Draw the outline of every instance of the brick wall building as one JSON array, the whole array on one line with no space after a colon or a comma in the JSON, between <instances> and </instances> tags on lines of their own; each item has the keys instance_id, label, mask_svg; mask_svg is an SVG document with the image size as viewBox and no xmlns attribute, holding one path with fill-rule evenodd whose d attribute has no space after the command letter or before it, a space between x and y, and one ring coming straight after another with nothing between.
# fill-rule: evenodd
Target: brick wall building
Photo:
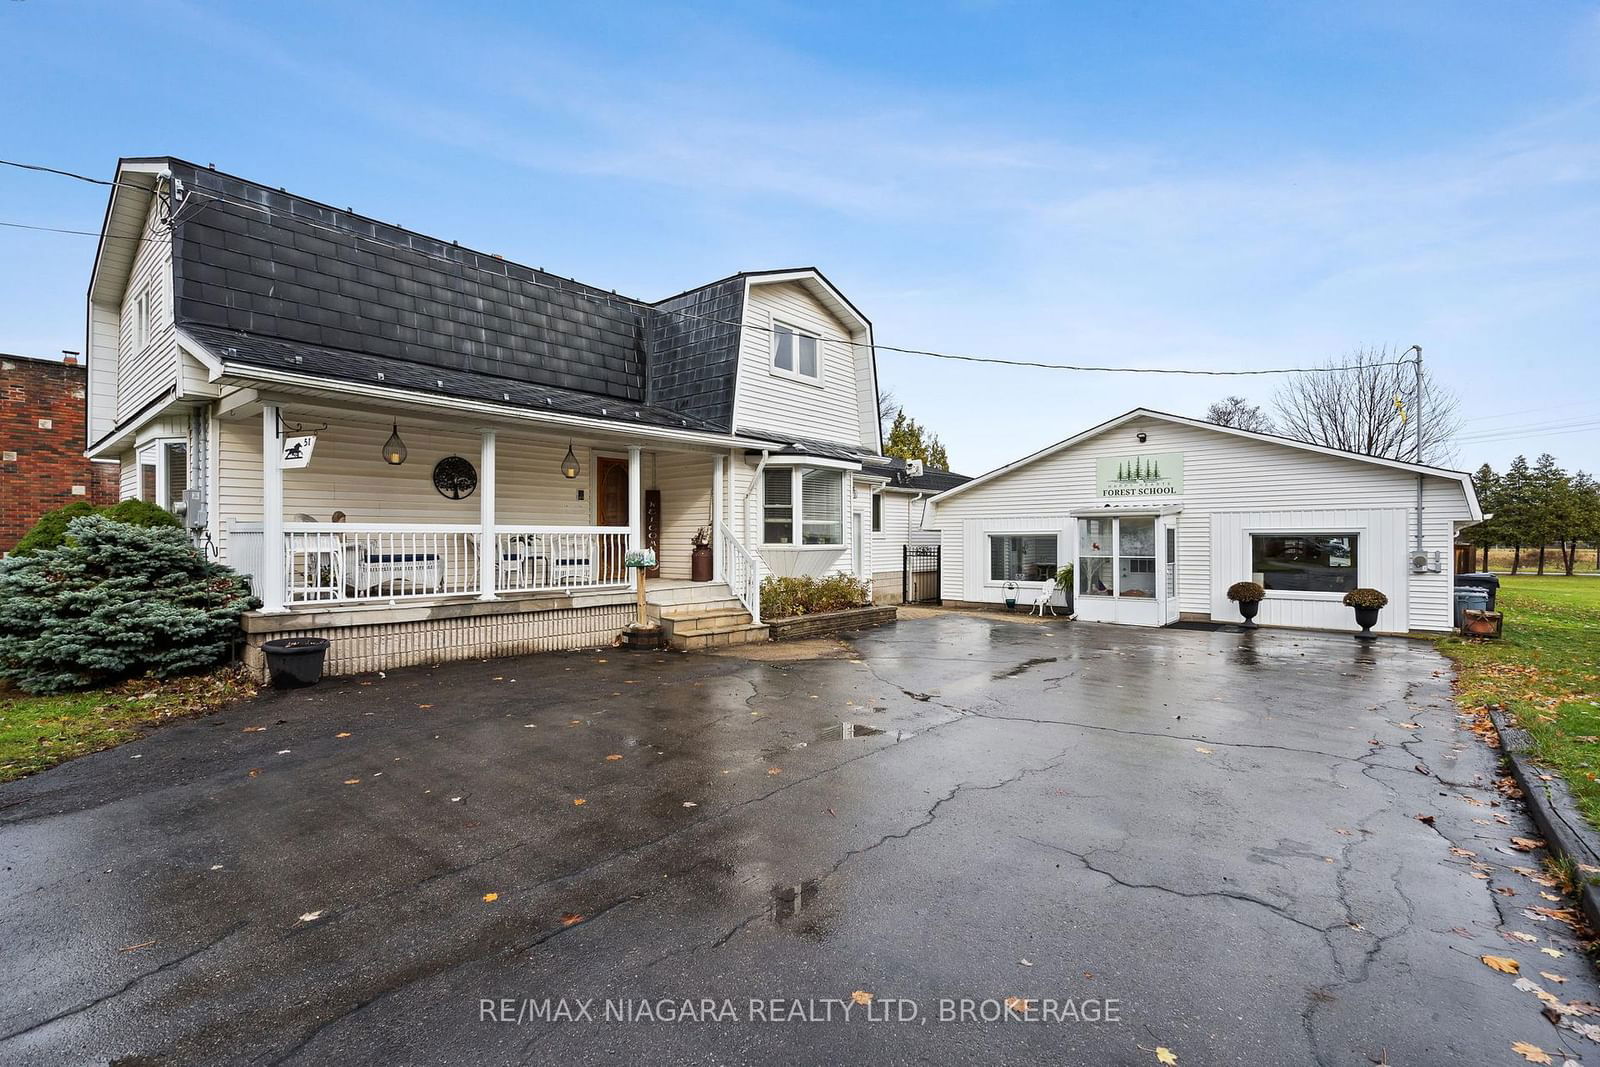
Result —
<instances>
[{"instance_id":1,"label":"brick wall building","mask_svg":"<svg viewBox=\"0 0 1600 1067\"><path fill-rule=\"evenodd\" d=\"M0 553L9 551L42 514L81 498L96 504L112 504L118 500L118 465L96 462L86 459L86 370L69 356L69 362L0 354Z\"/></svg>"}]
</instances>

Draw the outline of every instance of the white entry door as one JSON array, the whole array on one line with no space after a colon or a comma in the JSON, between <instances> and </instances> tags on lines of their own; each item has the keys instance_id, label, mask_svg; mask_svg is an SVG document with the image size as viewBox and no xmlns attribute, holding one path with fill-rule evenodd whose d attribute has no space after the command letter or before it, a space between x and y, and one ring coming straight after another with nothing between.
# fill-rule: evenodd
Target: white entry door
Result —
<instances>
[{"instance_id":1,"label":"white entry door","mask_svg":"<svg viewBox=\"0 0 1600 1067\"><path fill-rule=\"evenodd\" d=\"M1157 565L1159 614L1164 625L1178 622L1180 613L1177 586L1176 516L1161 516L1157 522Z\"/></svg>"}]
</instances>

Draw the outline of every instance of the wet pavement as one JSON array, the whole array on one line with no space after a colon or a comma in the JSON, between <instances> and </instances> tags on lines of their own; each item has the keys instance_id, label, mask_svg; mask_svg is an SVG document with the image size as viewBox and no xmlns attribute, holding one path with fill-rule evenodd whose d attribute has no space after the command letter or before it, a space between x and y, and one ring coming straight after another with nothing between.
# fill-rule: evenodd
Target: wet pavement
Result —
<instances>
[{"instance_id":1,"label":"wet pavement","mask_svg":"<svg viewBox=\"0 0 1600 1067\"><path fill-rule=\"evenodd\" d=\"M950 613L858 634L836 655L807 661L602 652L451 665L271 695L0 789L0 1063L996 1062L1153 1063L1165 1047L1184 1064L1522 1063L1511 1043L1600 1063L1600 1046L1541 1017L1539 996L1479 962L1483 954L1517 959L1523 976L1561 1001L1600 1001L1593 976L1532 856L1510 842L1533 834L1523 813L1495 789L1495 760L1452 709L1447 665L1426 644L1289 633L1223 634L1016 621Z\"/></svg>"}]
</instances>

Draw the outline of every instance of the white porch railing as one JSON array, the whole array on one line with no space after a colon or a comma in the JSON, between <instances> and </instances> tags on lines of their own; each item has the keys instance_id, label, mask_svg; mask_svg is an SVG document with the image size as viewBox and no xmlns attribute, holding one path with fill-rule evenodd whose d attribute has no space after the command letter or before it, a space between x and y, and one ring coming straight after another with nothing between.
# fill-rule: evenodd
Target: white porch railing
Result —
<instances>
[{"instance_id":1,"label":"white porch railing","mask_svg":"<svg viewBox=\"0 0 1600 1067\"><path fill-rule=\"evenodd\" d=\"M470 525L321 523L285 523L282 547L286 606L401 601L480 594L482 590L481 546L485 543L481 526ZM539 526L496 526L492 593L627 588L631 577L623 565L628 536L627 527ZM228 562L259 585L265 548L260 523L237 523L229 531Z\"/></svg>"},{"instance_id":2,"label":"white porch railing","mask_svg":"<svg viewBox=\"0 0 1600 1067\"><path fill-rule=\"evenodd\" d=\"M631 577L624 564L629 529L624 527L502 526L497 528L498 556L495 570L497 591L523 591L549 589L573 590L606 587L622 587L631 584Z\"/></svg>"},{"instance_id":3,"label":"white porch railing","mask_svg":"<svg viewBox=\"0 0 1600 1067\"><path fill-rule=\"evenodd\" d=\"M760 624L760 574L756 559L720 520L716 525L720 551L718 557L723 573L717 576L727 584L749 613L753 622Z\"/></svg>"}]
</instances>

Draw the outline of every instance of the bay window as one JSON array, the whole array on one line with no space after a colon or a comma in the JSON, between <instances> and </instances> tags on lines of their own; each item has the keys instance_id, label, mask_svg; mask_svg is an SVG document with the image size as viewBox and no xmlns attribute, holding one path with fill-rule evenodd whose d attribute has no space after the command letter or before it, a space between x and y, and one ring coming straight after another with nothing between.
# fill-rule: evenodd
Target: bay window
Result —
<instances>
[{"instance_id":1,"label":"bay window","mask_svg":"<svg viewBox=\"0 0 1600 1067\"><path fill-rule=\"evenodd\" d=\"M763 544L843 547L844 474L834 468L768 467L763 476Z\"/></svg>"}]
</instances>

